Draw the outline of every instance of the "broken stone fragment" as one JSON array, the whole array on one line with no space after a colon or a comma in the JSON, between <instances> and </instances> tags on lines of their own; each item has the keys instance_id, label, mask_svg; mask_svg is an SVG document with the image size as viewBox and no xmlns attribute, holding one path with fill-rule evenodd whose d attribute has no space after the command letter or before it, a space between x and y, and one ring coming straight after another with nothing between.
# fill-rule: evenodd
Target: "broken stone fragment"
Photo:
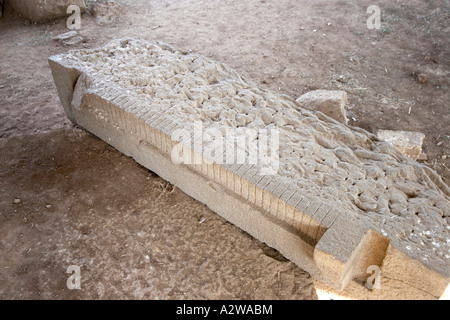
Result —
<instances>
[{"instance_id":1,"label":"broken stone fragment","mask_svg":"<svg viewBox=\"0 0 450 320\"><path fill-rule=\"evenodd\" d=\"M63 17L69 16L67 10L70 5L75 5L79 7L81 12L85 12L86 8L85 0L9 0L8 2L14 10L21 14L28 19L34 22L43 22Z\"/></svg>"},{"instance_id":2,"label":"broken stone fragment","mask_svg":"<svg viewBox=\"0 0 450 320\"><path fill-rule=\"evenodd\" d=\"M379 130L377 133L378 138L387 142L393 145L397 150L415 160L420 159L426 159L426 155L422 151L422 146L425 135L419 132L398 131L390 130Z\"/></svg>"},{"instance_id":3,"label":"broken stone fragment","mask_svg":"<svg viewBox=\"0 0 450 320\"><path fill-rule=\"evenodd\" d=\"M85 40L79 35L77 31L71 31L64 33L54 37L53 40L57 41L63 44L64 45L75 45L80 43Z\"/></svg>"},{"instance_id":4,"label":"broken stone fragment","mask_svg":"<svg viewBox=\"0 0 450 320\"><path fill-rule=\"evenodd\" d=\"M62 42L62 44L69 46L76 45L77 45L84 41L84 39L79 35L78 35L74 37Z\"/></svg>"},{"instance_id":5,"label":"broken stone fragment","mask_svg":"<svg viewBox=\"0 0 450 320\"><path fill-rule=\"evenodd\" d=\"M78 35L77 31L69 31L54 37L53 40L58 41L62 41L67 40L74 37Z\"/></svg>"},{"instance_id":6,"label":"broken stone fragment","mask_svg":"<svg viewBox=\"0 0 450 320\"><path fill-rule=\"evenodd\" d=\"M299 103L306 109L315 111L319 111L332 118L342 123L347 124L348 122L345 111L345 106L347 102L347 93L344 91L318 90L314 90L303 95L298 98L297 101Z\"/></svg>"}]
</instances>

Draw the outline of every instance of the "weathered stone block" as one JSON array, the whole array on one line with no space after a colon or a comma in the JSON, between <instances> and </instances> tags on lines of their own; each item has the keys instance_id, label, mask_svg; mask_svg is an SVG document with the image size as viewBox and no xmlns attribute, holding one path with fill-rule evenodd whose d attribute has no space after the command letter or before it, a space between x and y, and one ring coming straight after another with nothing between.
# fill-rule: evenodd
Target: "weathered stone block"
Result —
<instances>
[{"instance_id":1,"label":"weathered stone block","mask_svg":"<svg viewBox=\"0 0 450 320\"><path fill-rule=\"evenodd\" d=\"M417 296L440 298L449 283L449 242L450 228L445 218L450 210L449 188L434 171L402 155L393 147L361 129L354 129L304 109L293 99L264 90L245 80L228 67L201 56L174 48L164 43L134 39L114 40L100 49L74 51L51 57L49 61L61 101L69 118L201 202L229 221L270 246L326 284L338 290L342 290L369 277L368 268L375 264L391 281L374 294L364 289L369 297L391 296L401 282L403 289L397 292L399 298L408 298L408 287ZM173 148L179 148L190 161L175 162ZM267 124L261 118L274 112L283 121ZM236 121L241 114L253 119L244 125ZM225 148L215 153L210 152L215 143ZM247 155L254 153L255 140L258 153L257 161ZM271 137L278 137L278 144L270 144Z\"/></svg>"},{"instance_id":2,"label":"weathered stone block","mask_svg":"<svg viewBox=\"0 0 450 320\"><path fill-rule=\"evenodd\" d=\"M346 116L345 107L347 100L347 93L344 91L320 90L315 90L307 93L299 97L297 101L301 106L309 110L319 111L332 118L342 123L347 124L348 120Z\"/></svg>"},{"instance_id":3,"label":"weathered stone block","mask_svg":"<svg viewBox=\"0 0 450 320\"><path fill-rule=\"evenodd\" d=\"M378 138L387 142L391 144L398 150L403 154L408 156L416 161L419 157L423 157L422 152L422 146L425 136L423 133L417 132L402 131L386 130L379 130L377 133Z\"/></svg>"},{"instance_id":4,"label":"weathered stone block","mask_svg":"<svg viewBox=\"0 0 450 320\"><path fill-rule=\"evenodd\" d=\"M14 10L18 12L30 20L34 22L43 22L63 17L68 16L67 10L70 5L74 5L79 6L82 13L86 10L86 5L84 0L8 0L8 4L12 6Z\"/></svg>"}]
</instances>

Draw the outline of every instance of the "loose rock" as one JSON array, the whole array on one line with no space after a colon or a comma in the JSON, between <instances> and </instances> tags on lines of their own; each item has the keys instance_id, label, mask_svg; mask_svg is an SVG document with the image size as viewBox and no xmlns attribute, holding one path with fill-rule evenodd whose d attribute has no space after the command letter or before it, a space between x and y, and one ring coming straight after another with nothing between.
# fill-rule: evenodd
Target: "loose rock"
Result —
<instances>
[{"instance_id":1,"label":"loose rock","mask_svg":"<svg viewBox=\"0 0 450 320\"><path fill-rule=\"evenodd\" d=\"M347 125L348 121L345 111L345 106L347 102L347 93L344 91L316 90L307 93L301 96L296 101L301 104L304 108L315 111L319 111L336 120Z\"/></svg>"},{"instance_id":2,"label":"loose rock","mask_svg":"<svg viewBox=\"0 0 450 320\"><path fill-rule=\"evenodd\" d=\"M79 35L77 31L71 31L64 33L57 36L52 39L56 41L57 41L64 45L76 45L84 41L84 39Z\"/></svg>"},{"instance_id":3,"label":"loose rock","mask_svg":"<svg viewBox=\"0 0 450 320\"><path fill-rule=\"evenodd\" d=\"M377 133L378 138L387 142L393 145L397 150L415 160L420 159L418 158L425 159L424 155L422 152L422 146L425 135L419 132L398 131L388 130L379 130Z\"/></svg>"},{"instance_id":4,"label":"loose rock","mask_svg":"<svg viewBox=\"0 0 450 320\"><path fill-rule=\"evenodd\" d=\"M425 83L427 80L427 75L422 73L417 76L417 80L421 83Z\"/></svg>"}]
</instances>

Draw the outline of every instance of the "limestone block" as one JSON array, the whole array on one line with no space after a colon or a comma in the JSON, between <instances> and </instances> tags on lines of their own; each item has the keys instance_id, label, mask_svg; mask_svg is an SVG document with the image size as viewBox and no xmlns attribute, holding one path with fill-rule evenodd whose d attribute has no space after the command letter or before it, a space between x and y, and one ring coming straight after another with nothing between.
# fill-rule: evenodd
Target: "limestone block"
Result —
<instances>
[{"instance_id":1,"label":"limestone block","mask_svg":"<svg viewBox=\"0 0 450 320\"><path fill-rule=\"evenodd\" d=\"M441 297L449 284L450 227L445 219L450 213L450 189L435 172L403 155L393 147L362 129L351 128L318 113L311 112L289 97L267 91L244 79L227 66L196 54L176 49L165 43L135 39L118 39L99 49L73 51L51 57L49 61L62 104L67 115L71 120L159 175L243 230L275 249L326 285L338 291L362 292L369 298L393 297L398 298ZM363 287L353 290L354 286L367 280L373 267L378 267L385 282L381 290L375 292ZM280 121L267 123L262 120L268 114L276 114ZM249 120L242 123L235 120L245 115Z\"/></svg>"},{"instance_id":2,"label":"limestone block","mask_svg":"<svg viewBox=\"0 0 450 320\"><path fill-rule=\"evenodd\" d=\"M84 0L9 0L8 2L14 10L18 12L30 20L34 22L43 22L67 16L69 16L67 13L67 8L71 5L77 5L83 13L86 9L86 5Z\"/></svg>"},{"instance_id":3,"label":"limestone block","mask_svg":"<svg viewBox=\"0 0 450 320\"><path fill-rule=\"evenodd\" d=\"M347 102L347 93L344 91L320 90L315 90L307 93L299 97L297 101L301 106L309 110L319 111L332 118L342 123L347 124L348 122L345 111L345 106Z\"/></svg>"},{"instance_id":4,"label":"limestone block","mask_svg":"<svg viewBox=\"0 0 450 320\"><path fill-rule=\"evenodd\" d=\"M377 133L378 138L387 142L393 145L397 150L415 160L416 160L420 157L423 157L422 152L422 146L425 135L419 132L400 131L390 130L378 130Z\"/></svg>"}]
</instances>

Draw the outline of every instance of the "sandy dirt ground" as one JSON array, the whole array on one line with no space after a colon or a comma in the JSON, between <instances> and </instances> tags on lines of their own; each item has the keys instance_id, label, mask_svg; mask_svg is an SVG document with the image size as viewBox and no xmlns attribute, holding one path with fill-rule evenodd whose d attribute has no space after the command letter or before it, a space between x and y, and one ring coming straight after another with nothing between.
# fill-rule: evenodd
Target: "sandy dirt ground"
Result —
<instances>
[{"instance_id":1,"label":"sandy dirt ground","mask_svg":"<svg viewBox=\"0 0 450 320\"><path fill-rule=\"evenodd\" d=\"M449 103L450 69L449 40L450 4L448 0L376 1L382 10L382 29L368 30L366 9L373 1L283 0L204 0L123 0L120 13L101 20L90 14L83 15L80 33L85 41L69 47L52 39L67 30L65 19L43 24L30 23L7 7L0 25L0 299L7 299L136 299L317 299L311 276L283 258L279 254L227 222L199 203L99 140L73 127L63 112L47 62L49 56L72 49L97 47L112 39L132 36L162 40L180 48L188 49L227 64L258 85L294 97L315 89L343 89L349 94L348 114L351 124L375 132L379 129L419 131L425 133L424 151L429 158L424 162L450 182L450 120ZM67 269L72 264L81 268L81 290L69 290L66 285ZM425 84L416 79L420 73L428 75Z\"/></svg>"}]
</instances>

